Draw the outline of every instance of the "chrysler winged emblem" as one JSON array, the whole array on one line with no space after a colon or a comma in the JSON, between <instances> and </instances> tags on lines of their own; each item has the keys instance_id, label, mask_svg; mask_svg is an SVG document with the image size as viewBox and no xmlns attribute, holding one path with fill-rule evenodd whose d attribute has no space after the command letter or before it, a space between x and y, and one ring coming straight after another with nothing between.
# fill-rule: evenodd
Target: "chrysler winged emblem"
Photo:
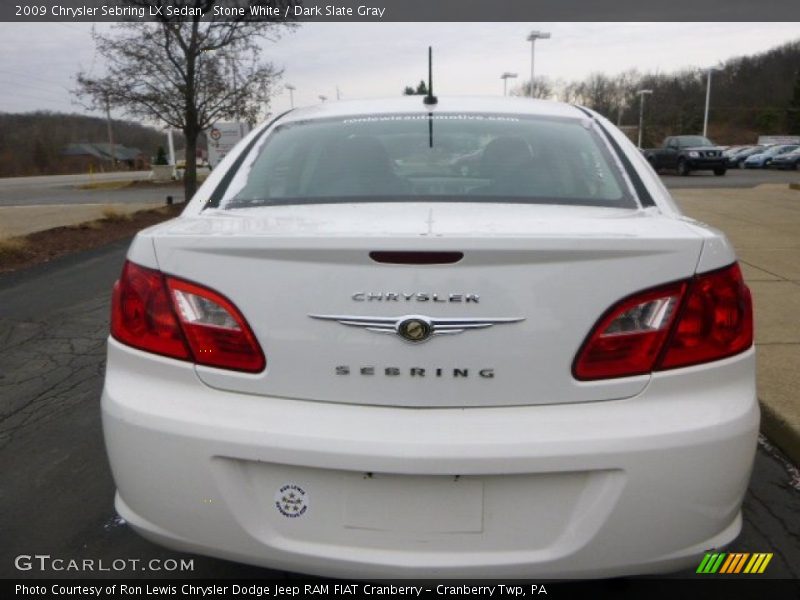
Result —
<instances>
[{"instance_id":1,"label":"chrysler winged emblem","mask_svg":"<svg viewBox=\"0 0 800 600\"><path fill-rule=\"evenodd\" d=\"M361 328L367 331L377 333L394 334L410 342L416 343L426 341L432 336L458 334L468 330L485 329L494 325L521 322L525 318L443 318L418 315L406 315L395 317L380 317L341 315L330 315L308 314L310 318L337 322L343 325Z\"/></svg>"}]
</instances>

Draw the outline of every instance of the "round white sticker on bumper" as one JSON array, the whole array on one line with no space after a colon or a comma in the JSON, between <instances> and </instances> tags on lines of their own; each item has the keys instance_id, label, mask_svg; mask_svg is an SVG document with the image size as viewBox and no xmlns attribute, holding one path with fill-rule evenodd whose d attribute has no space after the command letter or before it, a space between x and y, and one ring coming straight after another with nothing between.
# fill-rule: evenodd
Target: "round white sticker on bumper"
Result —
<instances>
[{"instance_id":1,"label":"round white sticker on bumper","mask_svg":"<svg viewBox=\"0 0 800 600\"><path fill-rule=\"evenodd\" d=\"M302 488L294 483L287 483L279 488L276 492L274 498L276 509L284 516L290 518L296 518L301 516L307 512L309 505L309 494Z\"/></svg>"}]
</instances>

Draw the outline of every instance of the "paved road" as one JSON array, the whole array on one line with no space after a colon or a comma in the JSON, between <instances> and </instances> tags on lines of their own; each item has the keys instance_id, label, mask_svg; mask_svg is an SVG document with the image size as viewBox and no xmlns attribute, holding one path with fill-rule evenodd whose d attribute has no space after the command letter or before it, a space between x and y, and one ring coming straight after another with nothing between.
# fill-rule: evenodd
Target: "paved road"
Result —
<instances>
[{"instance_id":1,"label":"paved road","mask_svg":"<svg viewBox=\"0 0 800 600\"><path fill-rule=\"evenodd\" d=\"M105 173L56 175L21 177L10 177L0 178L0 190L12 188L23 189L32 189L44 187L73 186L89 183L102 182L133 181L150 179L151 171L117 171Z\"/></svg>"},{"instance_id":2,"label":"paved road","mask_svg":"<svg viewBox=\"0 0 800 600\"><path fill-rule=\"evenodd\" d=\"M800 171L780 171L772 169L733 169L728 171L725 176L718 177L709 172L695 172L687 177L682 177L675 174L665 172L661 174L662 180L668 188L740 188L754 187L758 185L765 184L800 182Z\"/></svg>"},{"instance_id":3,"label":"paved road","mask_svg":"<svg viewBox=\"0 0 800 600\"><path fill-rule=\"evenodd\" d=\"M130 203L163 202L167 195L172 195L179 203L183 198L182 184L133 187L134 188L88 190L77 187L85 184L122 182L127 181L144 181L150 177L150 171L130 172L99 173L91 175L86 174L7 178L0 178L0 206L25 206L55 204L102 204L112 202Z\"/></svg>"},{"instance_id":4,"label":"paved road","mask_svg":"<svg viewBox=\"0 0 800 600\"><path fill-rule=\"evenodd\" d=\"M148 543L116 520L112 503L114 488L103 448L98 401L101 390L108 316L109 290L121 267L127 241L0 278L0 504L0 577L65 575L79 578L82 573L18 573L13 566L13 558L20 554L49 554L54 557L103 559L108 562L116 558L180 558L184 556ZM776 553L767 573L769 577L800 578L800 473L779 453L763 443L758 452L753 479L744 505L745 529L730 550ZM192 577L247 577L284 578L292 575L207 558L195 557L195 570L181 575ZM153 576L133 571L110 574L131 577Z\"/></svg>"},{"instance_id":5,"label":"paved road","mask_svg":"<svg viewBox=\"0 0 800 600\"><path fill-rule=\"evenodd\" d=\"M181 184L168 185L146 186L117 189L102 189L88 190L68 185L34 187L30 188L0 187L0 206L24 206L78 204L137 203L164 203L166 195L172 195L176 202L183 202L183 189Z\"/></svg>"},{"instance_id":6,"label":"paved road","mask_svg":"<svg viewBox=\"0 0 800 600\"><path fill-rule=\"evenodd\" d=\"M76 186L90 181L89 175L50 176L0 179L0 206L26 206L52 204L101 204L113 202L130 203L163 202L167 195L172 195L177 203L183 201L183 190L180 184L163 186L97 190L84 190ZM767 170L730 170L725 177L717 177L710 173L698 172L686 178L664 172L663 179L668 188L717 187L752 187L765 183L784 183L800 181L800 172ZM96 182L146 179L150 172L96 174L92 176Z\"/></svg>"}]
</instances>

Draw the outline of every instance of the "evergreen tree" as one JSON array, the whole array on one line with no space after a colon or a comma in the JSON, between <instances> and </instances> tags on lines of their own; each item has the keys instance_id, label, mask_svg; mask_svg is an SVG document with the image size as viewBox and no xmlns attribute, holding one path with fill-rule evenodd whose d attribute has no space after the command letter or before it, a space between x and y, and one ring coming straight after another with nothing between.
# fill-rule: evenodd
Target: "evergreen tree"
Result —
<instances>
[{"instance_id":1,"label":"evergreen tree","mask_svg":"<svg viewBox=\"0 0 800 600\"><path fill-rule=\"evenodd\" d=\"M428 91L426 83L422 79L416 88L411 86L407 86L404 88L403 95L427 95Z\"/></svg>"}]
</instances>

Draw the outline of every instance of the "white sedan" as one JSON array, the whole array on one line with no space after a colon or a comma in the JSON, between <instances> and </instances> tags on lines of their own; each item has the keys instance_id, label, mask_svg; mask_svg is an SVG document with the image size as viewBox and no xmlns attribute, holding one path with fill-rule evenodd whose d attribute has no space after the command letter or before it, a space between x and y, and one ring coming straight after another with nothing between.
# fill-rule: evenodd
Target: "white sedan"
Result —
<instances>
[{"instance_id":1,"label":"white sedan","mask_svg":"<svg viewBox=\"0 0 800 600\"><path fill-rule=\"evenodd\" d=\"M215 169L179 218L138 233L115 288L102 407L105 436L116 485L116 510L140 535L171 548L302 573L359 578L607 577L694 568L705 551L734 541L741 528L741 506L753 463L758 427L751 299L730 244L720 232L683 216L637 149L609 121L582 107L518 98L442 98L428 105L418 96L375 101L330 103L291 111L256 129Z\"/></svg>"}]
</instances>

